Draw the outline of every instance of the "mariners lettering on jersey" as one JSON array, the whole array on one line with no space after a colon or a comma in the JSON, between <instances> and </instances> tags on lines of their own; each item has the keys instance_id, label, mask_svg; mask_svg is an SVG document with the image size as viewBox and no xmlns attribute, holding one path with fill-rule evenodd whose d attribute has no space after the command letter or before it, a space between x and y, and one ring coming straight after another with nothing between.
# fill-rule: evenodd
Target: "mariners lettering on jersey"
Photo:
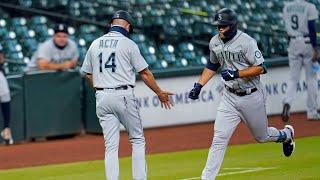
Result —
<instances>
[{"instance_id":1,"label":"mariners lettering on jersey","mask_svg":"<svg viewBox=\"0 0 320 180\"><path fill-rule=\"evenodd\" d=\"M230 60L236 62L241 62L241 52L235 52L225 51L221 51L221 52L217 54L217 58L221 61L226 61Z\"/></svg>"},{"instance_id":2,"label":"mariners lettering on jersey","mask_svg":"<svg viewBox=\"0 0 320 180\"><path fill-rule=\"evenodd\" d=\"M115 49L117 47L118 41L117 39L101 39L99 43L99 49L102 48L111 48Z\"/></svg>"}]
</instances>

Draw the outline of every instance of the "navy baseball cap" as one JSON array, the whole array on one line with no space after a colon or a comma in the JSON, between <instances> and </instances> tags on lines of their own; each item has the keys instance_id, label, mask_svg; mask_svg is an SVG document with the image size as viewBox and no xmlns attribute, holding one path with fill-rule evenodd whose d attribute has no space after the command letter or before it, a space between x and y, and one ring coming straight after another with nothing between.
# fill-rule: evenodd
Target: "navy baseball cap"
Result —
<instances>
[{"instance_id":1,"label":"navy baseball cap","mask_svg":"<svg viewBox=\"0 0 320 180\"><path fill-rule=\"evenodd\" d=\"M56 24L54 28L54 33L64 32L65 33L69 34L68 31L68 27L64 24Z\"/></svg>"}]
</instances>

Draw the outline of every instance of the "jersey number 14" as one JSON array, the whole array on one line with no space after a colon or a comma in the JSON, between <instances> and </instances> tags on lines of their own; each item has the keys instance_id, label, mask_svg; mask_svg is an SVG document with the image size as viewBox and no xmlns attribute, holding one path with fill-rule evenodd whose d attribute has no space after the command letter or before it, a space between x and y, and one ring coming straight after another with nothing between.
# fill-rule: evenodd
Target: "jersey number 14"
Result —
<instances>
[{"instance_id":1,"label":"jersey number 14","mask_svg":"<svg viewBox=\"0 0 320 180\"><path fill-rule=\"evenodd\" d=\"M104 68L109 69L107 68L111 68L113 73L114 72L115 72L116 67L115 60L115 52L111 53L111 54L108 59L104 65ZM104 53L100 53L99 56L99 61L100 66L99 68L101 73L102 71L102 54Z\"/></svg>"}]
</instances>

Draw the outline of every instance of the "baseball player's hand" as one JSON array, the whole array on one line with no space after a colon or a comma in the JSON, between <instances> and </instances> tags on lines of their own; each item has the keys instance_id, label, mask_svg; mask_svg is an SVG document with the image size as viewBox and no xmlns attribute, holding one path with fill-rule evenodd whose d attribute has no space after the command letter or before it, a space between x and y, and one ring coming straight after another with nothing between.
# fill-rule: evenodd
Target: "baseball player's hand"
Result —
<instances>
[{"instance_id":1,"label":"baseball player's hand","mask_svg":"<svg viewBox=\"0 0 320 180\"><path fill-rule=\"evenodd\" d=\"M200 83L196 83L195 82L194 87L189 93L189 96L187 96L191 99L195 100L199 98L199 95L201 91L202 86L203 87Z\"/></svg>"},{"instance_id":2,"label":"baseball player's hand","mask_svg":"<svg viewBox=\"0 0 320 180\"><path fill-rule=\"evenodd\" d=\"M235 70L224 69L226 70L222 70L221 73L222 78L226 81L235 80L233 79L239 78L239 74L238 70L233 71Z\"/></svg>"},{"instance_id":3,"label":"baseball player's hand","mask_svg":"<svg viewBox=\"0 0 320 180\"><path fill-rule=\"evenodd\" d=\"M173 93L165 91L159 91L161 92L157 94L158 97L161 103L161 107L163 108L164 107L166 109L171 109L171 108L173 105L169 98L170 95L174 95Z\"/></svg>"},{"instance_id":4,"label":"baseball player's hand","mask_svg":"<svg viewBox=\"0 0 320 180\"><path fill-rule=\"evenodd\" d=\"M313 49L313 53L312 62L314 62L318 61L318 53L317 49Z\"/></svg>"}]
</instances>

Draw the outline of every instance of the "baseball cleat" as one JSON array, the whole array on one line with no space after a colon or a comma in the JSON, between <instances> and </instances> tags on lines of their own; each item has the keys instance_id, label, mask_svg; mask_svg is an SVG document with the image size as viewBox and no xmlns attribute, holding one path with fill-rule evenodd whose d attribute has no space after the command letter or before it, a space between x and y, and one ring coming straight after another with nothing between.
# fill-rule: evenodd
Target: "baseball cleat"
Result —
<instances>
[{"instance_id":1,"label":"baseball cleat","mask_svg":"<svg viewBox=\"0 0 320 180\"><path fill-rule=\"evenodd\" d=\"M283 141L283 152L286 157L292 156L291 155L293 152L295 148L294 135L294 128L290 125L286 125L285 128L286 128L290 131L291 135L290 139L289 137L284 143Z\"/></svg>"},{"instance_id":2,"label":"baseball cleat","mask_svg":"<svg viewBox=\"0 0 320 180\"><path fill-rule=\"evenodd\" d=\"M290 105L287 103L286 102L283 106L283 109L281 117L282 117L282 121L284 122L288 122L289 121L290 109Z\"/></svg>"},{"instance_id":3,"label":"baseball cleat","mask_svg":"<svg viewBox=\"0 0 320 180\"><path fill-rule=\"evenodd\" d=\"M12 137L10 128L5 128L1 133L1 135L4 140L6 145L12 145L14 142Z\"/></svg>"}]
</instances>

